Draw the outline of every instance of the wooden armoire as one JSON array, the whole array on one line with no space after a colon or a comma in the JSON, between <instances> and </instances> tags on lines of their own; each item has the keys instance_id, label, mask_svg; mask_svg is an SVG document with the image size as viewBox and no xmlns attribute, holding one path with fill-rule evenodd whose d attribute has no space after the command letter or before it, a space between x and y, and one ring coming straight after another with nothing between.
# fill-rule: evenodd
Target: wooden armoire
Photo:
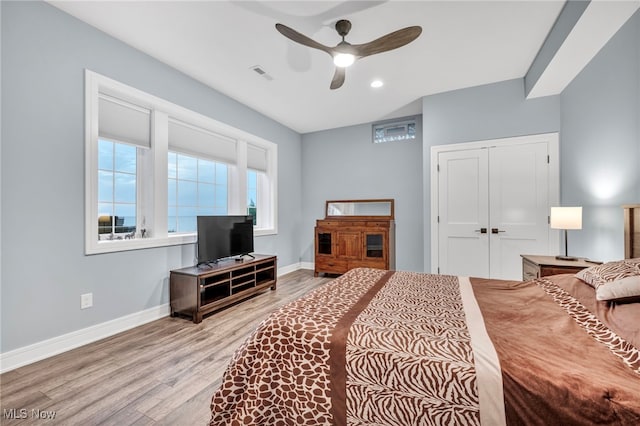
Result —
<instances>
[{"instance_id":1,"label":"wooden armoire","mask_svg":"<svg viewBox=\"0 0 640 426\"><path fill-rule=\"evenodd\" d=\"M353 268L360 267L366 267L390 270L395 270L395 242L394 199L378 199L374 200L348 200L326 201L325 218L317 220L315 230L315 276L321 273L342 274Z\"/></svg>"}]
</instances>

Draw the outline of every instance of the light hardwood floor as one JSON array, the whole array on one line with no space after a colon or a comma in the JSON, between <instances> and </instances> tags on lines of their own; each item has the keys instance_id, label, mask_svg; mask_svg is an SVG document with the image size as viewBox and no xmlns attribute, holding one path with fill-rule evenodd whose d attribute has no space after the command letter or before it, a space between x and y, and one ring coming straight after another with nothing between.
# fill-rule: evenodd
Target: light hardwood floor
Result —
<instances>
[{"instance_id":1,"label":"light hardwood floor","mask_svg":"<svg viewBox=\"0 0 640 426\"><path fill-rule=\"evenodd\" d=\"M124 425L205 425L209 419L209 403L233 352L268 314L287 302L294 300L327 282L330 278L314 278L312 271L301 270L279 277L276 291L268 290L249 299L208 316L198 325L186 319L167 317L82 347L0 375L0 424ZM34 419L32 410L56 413L53 420ZM26 412L26 419L8 419L10 409L16 409L17 417Z\"/></svg>"}]
</instances>

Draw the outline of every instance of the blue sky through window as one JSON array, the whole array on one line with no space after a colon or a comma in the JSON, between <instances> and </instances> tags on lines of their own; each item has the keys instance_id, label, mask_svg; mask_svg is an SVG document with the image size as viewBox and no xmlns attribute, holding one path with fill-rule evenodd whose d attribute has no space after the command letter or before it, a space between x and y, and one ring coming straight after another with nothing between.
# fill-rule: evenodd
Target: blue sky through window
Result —
<instances>
[{"instance_id":1,"label":"blue sky through window","mask_svg":"<svg viewBox=\"0 0 640 426\"><path fill-rule=\"evenodd\" d=\"M247 170L247 213L253 216L253 224L256 225L257 223L257 206L258 202L257 195L257 172L253 170Z\"/></svg>"},{"instance_id":2,"label":"blue sky through window","mask_svg":"<svg viewBox=\"0 0 640 426\"><path fill-rule=\"evenodd\" d=\"M137 147L126 144L100 139L98 143L98 203L99 227L99 233L118 233L135 231L136 224L137 176ZM117 218L113 220L108 220L109 226L104 225L106 216Z\"/></svg>"},{"instance_id":3,"label":"blue sky through window","mask_svg":"<svg viewBox=\"0 0 640 426\"><path fill-rule=\"evenodd\" d=\"M201 215L226 215L228 211L227 165L226 164L174 152L168 152L168 232L175 233L195 232L197 224L196 216Z\"/></svg>"}]
</instances>

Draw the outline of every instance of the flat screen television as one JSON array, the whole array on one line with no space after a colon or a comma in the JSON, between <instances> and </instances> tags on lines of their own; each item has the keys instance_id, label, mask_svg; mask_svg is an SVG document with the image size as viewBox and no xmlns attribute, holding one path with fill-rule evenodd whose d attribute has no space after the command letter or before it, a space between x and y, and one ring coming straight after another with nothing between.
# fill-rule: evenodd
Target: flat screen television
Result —
<instances>
[{"instance_id":1,"label":"flat screen television","mask_svg":"<svg viewBox=\"0 0 640 426\"><path fill-rule=\"evenodd\" d=\"M254 250L253 227L253 220L252 216L197 216L197 257L198 265L209 263L214 263L221 259L237 256L241 257L245 255L249 255Z\"/></svg>"}]
</instances>

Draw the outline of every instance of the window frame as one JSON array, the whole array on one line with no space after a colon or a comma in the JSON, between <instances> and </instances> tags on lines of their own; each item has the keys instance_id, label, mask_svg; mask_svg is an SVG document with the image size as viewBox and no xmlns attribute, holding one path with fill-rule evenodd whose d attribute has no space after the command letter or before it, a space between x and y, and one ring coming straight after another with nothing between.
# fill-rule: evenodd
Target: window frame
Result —
<instances>
[{"instance_id":1,"label":"window frame","mask_svg":"<svg viewBox=\"0 0 640 426\"><path fill-rule=\"evenodd\" d=\"M277 144L139 90L89 70L85 68L85 255L195 243L197 239L196 233L169 234L168 229L168 130L170 117L236 140L237 164L228 166L228 215L246 214L246 196L247 144L264 148L267 153L267 175L268 198L265 202L271 220L262 227L254 227L254 236L277 234ZM137 198L136 202L137 218L136 228L140 229L143 220L148 231L148 237L123 240L99 240L98 233L98 103L99 93L111 96L151 110L150 150L138 148Z\"/></svg>"}]
</instances>

